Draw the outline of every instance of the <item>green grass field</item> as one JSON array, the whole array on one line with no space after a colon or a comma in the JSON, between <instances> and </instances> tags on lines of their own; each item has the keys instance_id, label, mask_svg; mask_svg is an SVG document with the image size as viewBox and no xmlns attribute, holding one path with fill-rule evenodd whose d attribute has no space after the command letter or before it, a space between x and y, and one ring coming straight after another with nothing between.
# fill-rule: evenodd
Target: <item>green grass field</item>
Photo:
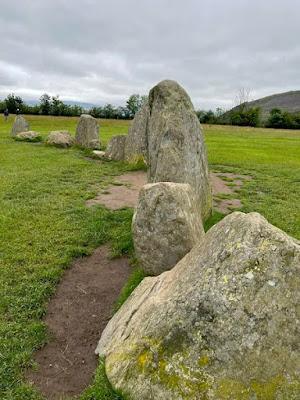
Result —
<instances>
[{"instance_id":1,"label":"green grass field","mask_svg":"<svg viewBox=\"0 0 300 400\"><path fill-rule=\"evenodd\" d=\"M23 372L32 362L32 352L47 341L47 334L41 321L47 301L53 292L64 271L75 257L88 254L101 243L111 242L114 255L125 253L133 254L130 229L132 210L128 209L112 212L101 207L85 208L85 200L94 196L98 187L107 185L117 175L129 169L125 164L112 162L103 163L88 159L80 149L63 150L39 144L16 142L9 137L12 118L8 122L0 121L0 338L0 398L4 400L34 400L41 399L40 395L23 380ZM204 126L210 166L212 170L250 174L253 179L245 183L239 194L246 212L259 211L271 222L300 240L300 131L287 131L217 126ZM75 132L76 118L29 116L31 129L39 131L44 137L50 130L65 129ZM108 386L101 362L93 385L82 394L81 400L107 400L120 399ZM101 120L101 137L104 147L111 135L127 133L128 121ZM133 276L132 286L136 285L137 278ZM122 301L129 291L125 290ZM215 215L208 224L216 220Z\"/></svg>"}]
</instances>

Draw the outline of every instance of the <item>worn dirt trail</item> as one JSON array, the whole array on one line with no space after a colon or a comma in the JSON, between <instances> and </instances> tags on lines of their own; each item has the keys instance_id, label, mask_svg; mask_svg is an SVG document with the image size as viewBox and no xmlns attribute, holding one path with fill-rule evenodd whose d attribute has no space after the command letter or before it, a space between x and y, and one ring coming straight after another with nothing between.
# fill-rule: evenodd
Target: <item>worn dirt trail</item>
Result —
<instances>
[{"instance_id":1,"label":"worn dirt trail","mask_svg":"<svg viewBox=\"0 0 300 400\"><path fill-rule=\"evenodd\" d=\"M57 400L67 396L74 396L79 394L91 383L93 374L98 364L98 358L94 352L102 332L112 315L113 306L130 273L128 258L110 259L108 246L101 246L90 256L75 261L71 268L67 270L48 306L46 316L44 320L52 337L48 344L36 353L34 358L39 365L37 372L28 371L27 377L32 384L36 385L46 398L50 400Z\"/></svg>"}]
</instances>

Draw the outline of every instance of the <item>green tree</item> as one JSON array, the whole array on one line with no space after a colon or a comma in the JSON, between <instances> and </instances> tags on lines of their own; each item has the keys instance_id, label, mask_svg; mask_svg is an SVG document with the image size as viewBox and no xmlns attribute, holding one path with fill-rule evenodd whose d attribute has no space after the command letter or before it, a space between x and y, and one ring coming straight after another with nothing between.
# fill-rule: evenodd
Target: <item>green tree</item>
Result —
<instances>
[{"instance_id":1,"label":"green tree","mask_svg":"<svg viewBox=\"0 0 300 400\"><path fill-rule=\"evenodd\" d=\"M51 106L51 100L50 96L46 93L44 93L40 98L40 113L44 115L48 115L50 114Z\"/></svg>"},{"instance_id":2,"label":"green tree","mask_svg":"<svg viewBox=\"0 0 300 400\"><path fill-rule=\"evenodd\" d=\"M286 111L283 111L277 108L275 108L271 110L269 118L267 122L267 127L286 129L299 129L300 127L300 115L298 114L293 114Z\"/></svg>"},{"instance_id":3,"label":"green tree","mask_svg":"<svg viewBox=\"0 0 300 400\"><path fill-rule=\"evenodd\" d=\"M147 96L142 96L138 94L134 94L130 96L126 103L126 108L128 109L128 113L131 118L133 118L136 113L140 110L143 105L147 100Z\"/></svg>"},{"instance_id":4,"label":"green tree","mask_svg":"<svg viewBox=\"0 0 300 400\"><path fill-rule=\"evenodd\" d=\"M230 113L230 121L232 125L245 126L250 126L255 127L259 125L260 119L260 109L259 107L255 107L249 108L242 106L244 107L239 107Z\"/></svg>"},{"instance_id":5,"label":"green tree","mask_svg":"<svg viewBox=\"0 0 300 400\"><path fill-rule=\"evenodd\" d=\"M7 109L8 109L9 113L16 113L16 112L18 108L21 112L22 111L24 102L20 96L15 96L13 92L12 94L9 94L4 101L5 101Z\"/></svg>"},{"instance_id":6,"label":"green tree","mask_svg":"<svg viewBox=\"0 0 300 400\"><path fill-rule=\"evenodd\" d=\"M102 109L101 117L104 118L111 119L115 118L116 112L115 108L110 104L108 102Z\"/></svg>"},{"instance_id":7,"label":"green tree","mask_svg":"<svg viewBox=\"0 0 300 400\"><path fill-rule=\"evenodd\" d=\"M51 106L50 111L51 115L60 116L60 115L64 115L65 106L63 102L60 100L58 95L56 96L52 96L51 101Z\"/></svg>"}]
</instances>

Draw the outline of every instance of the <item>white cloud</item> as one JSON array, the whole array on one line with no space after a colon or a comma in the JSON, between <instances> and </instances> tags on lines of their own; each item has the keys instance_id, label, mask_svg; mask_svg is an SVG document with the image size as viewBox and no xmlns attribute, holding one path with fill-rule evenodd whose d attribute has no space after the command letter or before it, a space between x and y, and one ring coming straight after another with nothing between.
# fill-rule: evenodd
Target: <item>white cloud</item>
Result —
<instances>
[{"instance_id":1,"label":"white cloud","mask_svg":"<svg viewBox=\"0 0 300 400\"><path fill-rule=\"evenodd\" d=\"M44 0L40 2L31 0L5 2L0 0L1 11L0 18L1 52L0 63L0 98L13 91L28 99L32 95L36 98L46 91L53 95L60 94L61 98L99 103L110 102L121 105L131 93L146 93L155 83L166 78L178 80L188 91L197 107L206 108L219 106L230 107L238 89L242 87L252 88L252 96L258 97L280 91L300 89L300 77L299 73L300 49L298 42L300 27L298 20L300 5L298 0L264 2L257 0L154 0L150 2L138 0L87 0L83 2L78 0Z\"/></svg>"}]
</instances>

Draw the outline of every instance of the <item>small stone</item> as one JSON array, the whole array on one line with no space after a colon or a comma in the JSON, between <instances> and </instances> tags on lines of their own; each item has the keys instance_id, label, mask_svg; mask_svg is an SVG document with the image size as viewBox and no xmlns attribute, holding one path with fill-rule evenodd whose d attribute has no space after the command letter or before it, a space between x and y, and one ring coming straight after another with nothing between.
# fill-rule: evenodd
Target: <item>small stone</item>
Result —
<instances>
[{"instance_id":1,"label":"small stone","mask_svg":"<svg viewBox=\"0 0 300 400\"><path fill-rule=\"evenodd\" d=\"M72 146L74 143L74 139L68 131L52 131L48 136L47 140L46 141L47 144L65 148Z\"/></svg>"},{"instance_id":2,"label":"small stone","mask_svg":"<svg viewBox=\"0 0 300 400\"><path fill-rule=\"evenodd\" d=\"M26 132L21 132L16 134L14 138L18 141L34 142L38 142L42 140L40 134L34 131L24 131Z\"/></svg>"},{"instance_id":3,"label":"small stone","mask_svg":"<svg viewBox=\"0 0 300 400\"><path fill-rule=\"evenodd\" d=\"M105 151L95 150L93 150L93 154L98 157L101 158L105 158Z\"/></svg>"}]
</instances>

